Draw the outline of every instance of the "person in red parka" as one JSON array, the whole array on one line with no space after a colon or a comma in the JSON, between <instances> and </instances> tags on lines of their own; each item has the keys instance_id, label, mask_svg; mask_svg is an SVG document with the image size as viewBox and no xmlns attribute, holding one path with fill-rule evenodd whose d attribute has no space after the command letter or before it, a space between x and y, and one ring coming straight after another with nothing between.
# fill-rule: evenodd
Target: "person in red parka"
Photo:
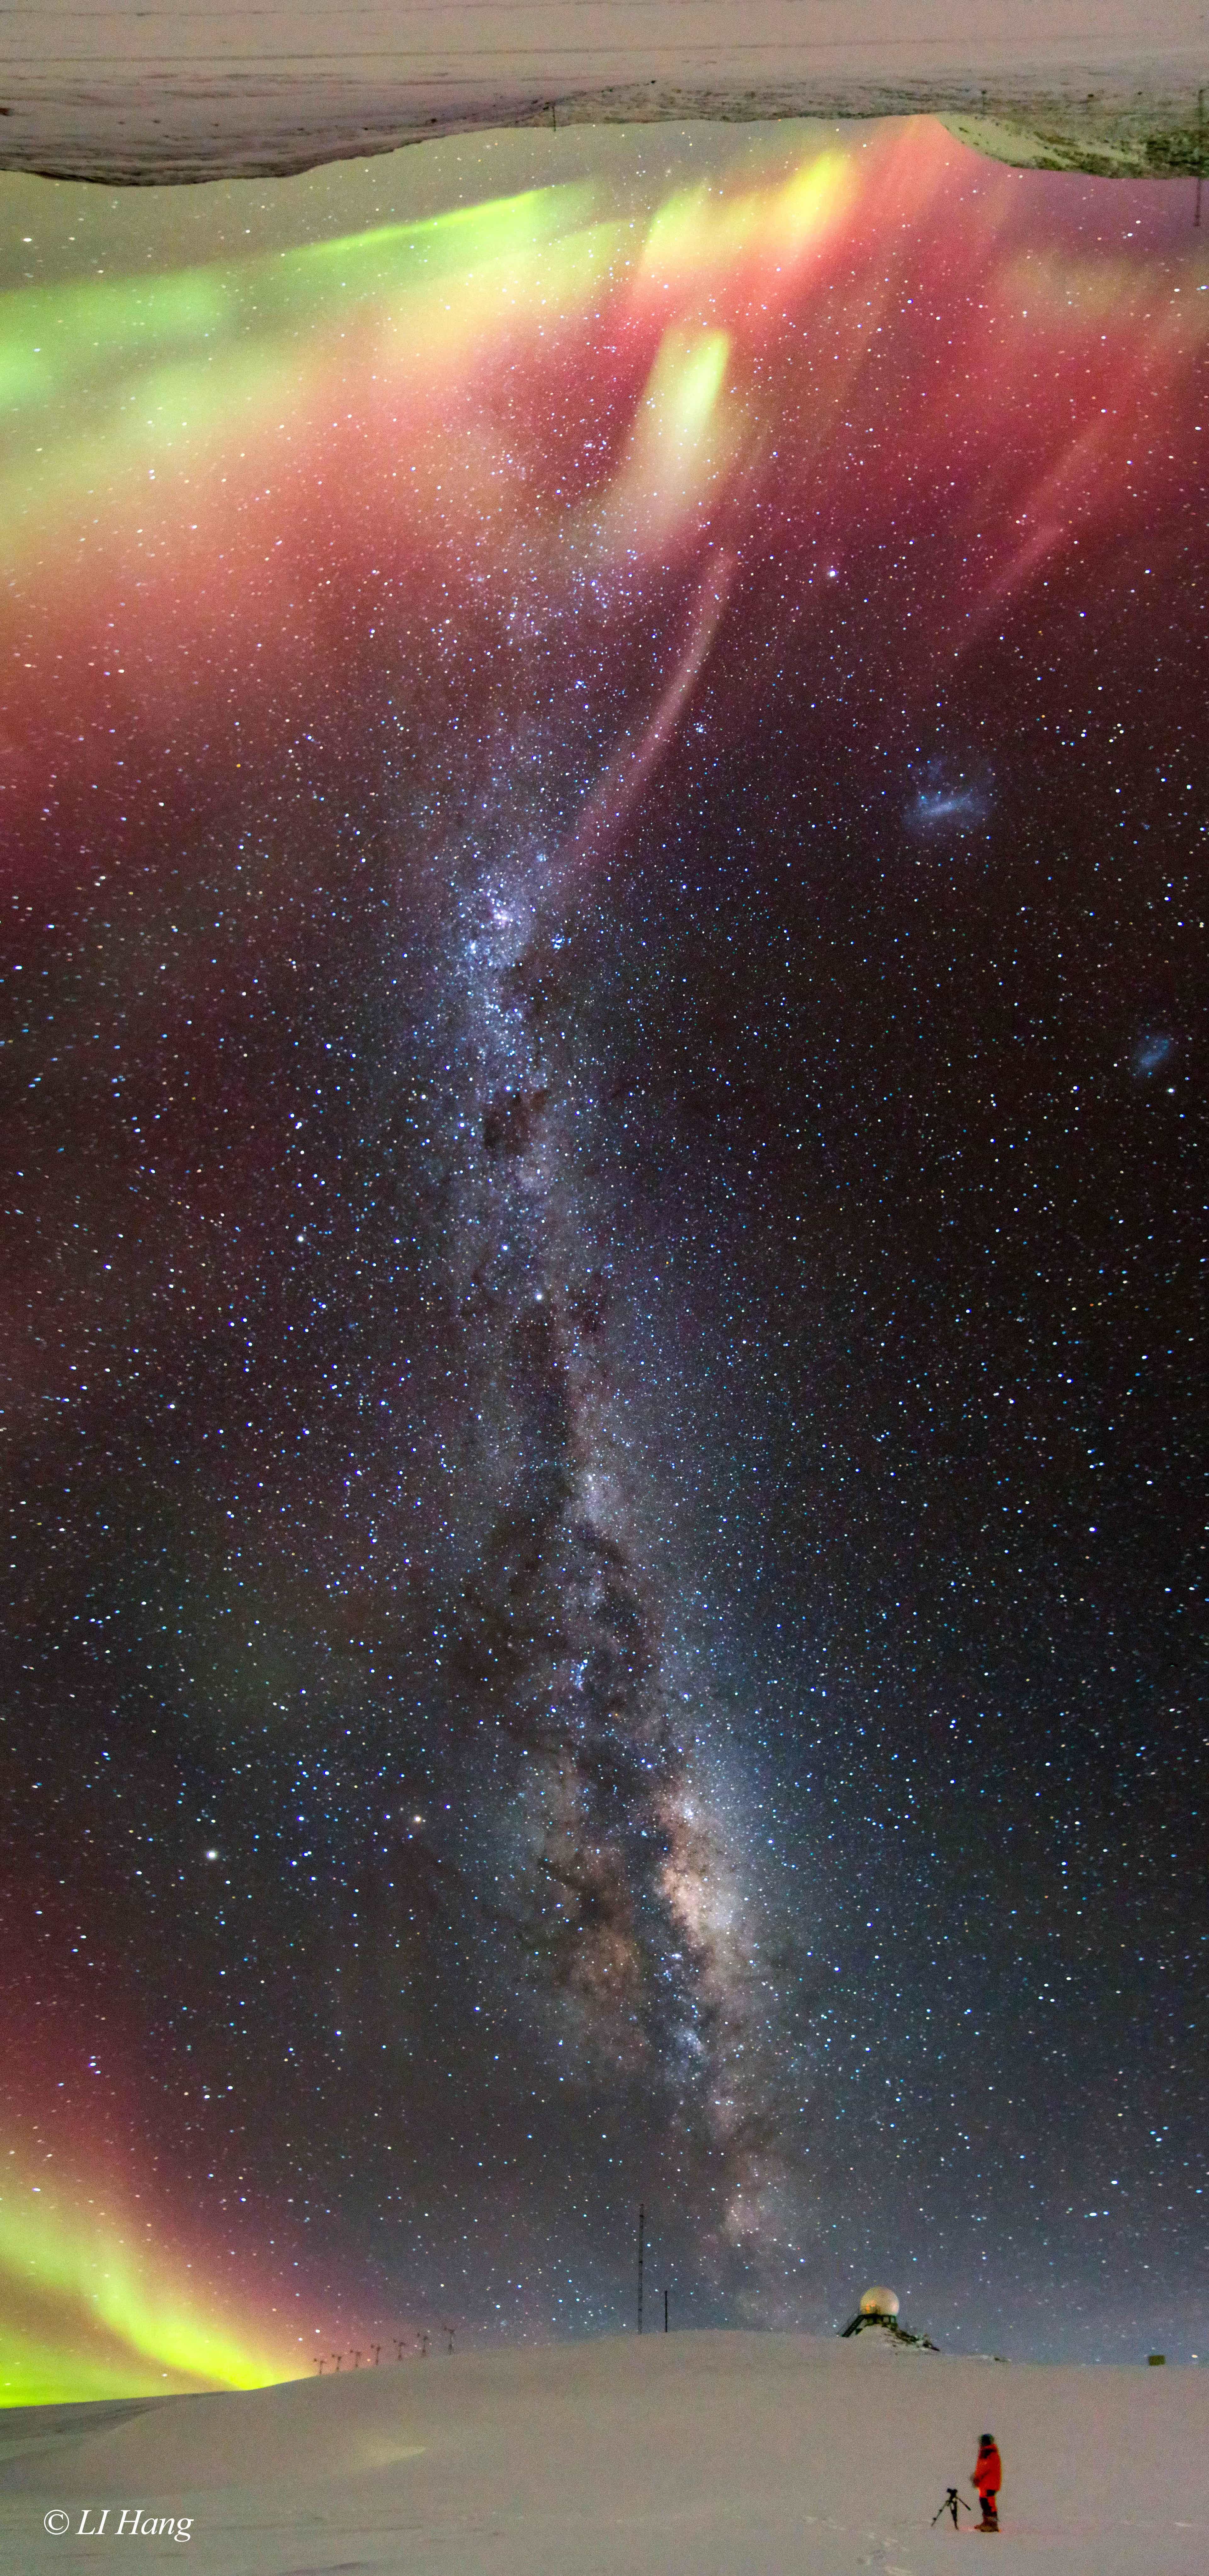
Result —
<instances>
[{"instance_id":1,"label":"person in red parka","mask_svg":"<svg viewBox=\"0 0 1209 2576\"><path fill-rule=\"evenodd\" d=\"M980 2438L978 2457L972 2479L982 2505L983 2518L979 2528L985 2531L998 2531L997 2499L1002 2480L1002 2465L999 2450L992 2434L984 2433Z\"/></svg>"}]
</instances>

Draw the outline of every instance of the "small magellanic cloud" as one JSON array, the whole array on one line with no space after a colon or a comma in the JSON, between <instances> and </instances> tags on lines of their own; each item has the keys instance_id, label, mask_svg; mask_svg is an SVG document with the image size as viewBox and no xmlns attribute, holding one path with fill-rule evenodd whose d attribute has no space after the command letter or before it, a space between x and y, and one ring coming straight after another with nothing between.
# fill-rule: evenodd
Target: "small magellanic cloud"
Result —
<instances>
[{"instance_id":1,"label":"small magellanic cloud","mask_svg":"<svg viewBox=\"0 0 1209 2576\"><path fill-rule=\"evenodd\" d=\"M1132 1058L1132 1069L1136 1078L1145 1080L1172 1064L1176 1051L1176 1039L1170 1033L1158 1030L1150 1030L1143 1033L1136 1042Z\"/></svg>"}]
</instances>

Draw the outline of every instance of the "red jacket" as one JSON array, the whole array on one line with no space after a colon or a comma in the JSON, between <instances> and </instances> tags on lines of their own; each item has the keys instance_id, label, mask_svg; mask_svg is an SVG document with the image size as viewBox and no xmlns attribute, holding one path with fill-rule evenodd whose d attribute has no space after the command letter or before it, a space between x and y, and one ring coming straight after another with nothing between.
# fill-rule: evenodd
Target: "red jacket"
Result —
<instances>
[{"instance_id":1,"label":"red jacket","mask_svg":"<svg viewBox=\"0 0 1209 2576\"><path fill-rule=\"evenodd\" d=\"M980 2450L972 2481L980 2496L988 2492L998 2492L1002 2482L1002 2465L998 2447L993 2444L988 2450Z\"/></svg>"}]
</instances>

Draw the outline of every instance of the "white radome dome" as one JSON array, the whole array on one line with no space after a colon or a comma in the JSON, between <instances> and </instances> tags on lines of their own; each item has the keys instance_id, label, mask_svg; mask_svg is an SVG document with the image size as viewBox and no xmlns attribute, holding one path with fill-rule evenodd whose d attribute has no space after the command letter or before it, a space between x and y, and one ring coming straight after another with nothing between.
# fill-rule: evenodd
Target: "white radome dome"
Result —
<instances>
[{"instance_id":1,"label":"white radome dome","mask_svg":"<svg viewBox=\"0 0 1209 2576\"><path fill-rule=\"evenodd\" d=\"M885 2316L894 2317L898 2315L900 2303L896 2294L889 2288L875 2286L866 2290L859 2302L860 2313L865 2316Z\"/></svg>"}]
</instances>

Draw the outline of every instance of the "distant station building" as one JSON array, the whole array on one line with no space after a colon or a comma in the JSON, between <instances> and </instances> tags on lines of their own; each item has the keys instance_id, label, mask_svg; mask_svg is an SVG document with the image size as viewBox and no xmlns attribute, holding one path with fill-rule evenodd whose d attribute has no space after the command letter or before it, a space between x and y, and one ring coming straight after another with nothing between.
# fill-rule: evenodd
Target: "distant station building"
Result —
<instances>
[{"instance_id":1,"label":"distant station building","mask_svg":"<svg viewBox=\"0 0 1209 2576\"><path fill-rule=\"evenodd\" d=\"M899 2322L900 2303L896 2292L883 2286L872 2286L862 2295L857 2313L842 2331L843 2338L847 2339L869 2331L881 2333L897 2345L934 2352L939 2348L926 2335L913 2332Z\"/></svg>"}]
</instances>

